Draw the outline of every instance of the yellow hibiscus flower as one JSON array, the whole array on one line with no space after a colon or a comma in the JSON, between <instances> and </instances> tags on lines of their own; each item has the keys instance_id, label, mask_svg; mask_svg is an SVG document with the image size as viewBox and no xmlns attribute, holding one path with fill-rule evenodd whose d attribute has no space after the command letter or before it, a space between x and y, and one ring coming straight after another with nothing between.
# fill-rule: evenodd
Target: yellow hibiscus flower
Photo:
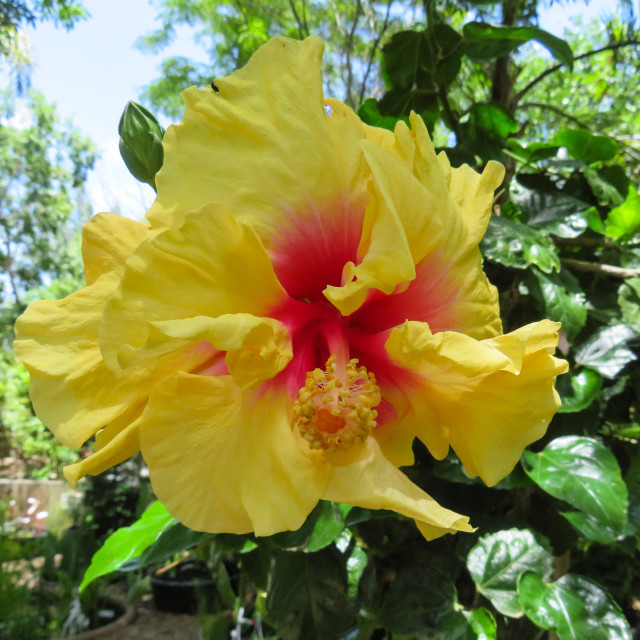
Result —
<instances>
[{"instance_id":1,"label":"yellow hibiscus flower","mask_svg":"<svg viewBox=\"0 0 640 640\"><path fill-rule=\"evenodd\" d=\"M553 383L567 364L553 357L559 325L545 320L502 336L496 291L483 273L478 245L489 220L494 191L503 179L503 166L491 161L481 175L466 166L452 170L444 153L436 156L422 119L412 115L410 128L399 122L394 133L366 126L343 103L323 96L320 73L322 42L314 37L301 42L276 37L260 49L243 69L205 89L187 89L185 119L165 133L165 163L157 178L158 195L143 224L110 214L98 214L84 229L83 248L87 287L63 300L32 304L16 324L15 354L31 372L31 395L38 415L68 447L78 447L95 434L94 454L64 470L70 483L107 469L140 450L149 467L153 489L171 513L191 529L263 535L299 528L320 498L375 509L391 509L415 521L427 540L449 532L472 530L467 518L441 507L397 468L413 462L411 443L416 435L439 460L453 447L468 472L493 485L510 472L525 446L541 437L560 403Z\"/></svg>"}]
</instances>

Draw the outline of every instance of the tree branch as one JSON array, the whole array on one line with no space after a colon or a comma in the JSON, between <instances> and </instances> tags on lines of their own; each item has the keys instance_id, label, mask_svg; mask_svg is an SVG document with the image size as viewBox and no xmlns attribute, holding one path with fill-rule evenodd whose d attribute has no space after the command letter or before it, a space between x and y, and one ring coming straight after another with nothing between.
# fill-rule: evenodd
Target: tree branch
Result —
<instances>
[{"instance_id":1,"label":"tree branch","mask_svg":"<svg viewBox=\"0 0 640 640\"><path fill-rule=\"evenodd\" d=\"M386 12L382 27L378 33L377 37L373 43L370 50L369 57L366 70L362 81L359 99L360 105L364 100L364 96L366 88L366 84L375 58L375 54L378 48L380 42L388 26L391 6L394 0L388 0Z\"/></svg>"},{"instance_id":2,"label":"tree branch","mask_svg":"<svg viewBox=\"0 0 640 640\"><path fill-rule=\"evenodd\" d=\"M584 272L597 273L601 273L615 277L622 278L640 277L640 268L625 268L616 266L566 258L562 258L561 263L566 267L572 270Z\"/></svg>"},{"instance_id":3,"label":"tree branch","mask_svg":"<svg viewBox=\"0 0 640 640\"><path fill-rule=\"evenodd\" d=\"M609 45L585 53L575 57L574 62L606 51L619 49L628 46L640 45L640 41L636 40L630 40ZM549 68L528 83L515 97L516 105L520 100L520 99L544 78L563 67L561 63Z\"/></svg>"},{"instance_id":4,"label":"tree branch","mask_svg":"<svg viewBox=\"0 0 640 640\"><path fill-rule=\"evenodd\" d=\"M303 24L298 13L296 9L294 0L289 0L289 4L291 9L294 16L295 21L297 25L300 39L304 39L305 35L304 36Z\"/></svg>"},{"instance_id":5,"label":"tree branch","mask_svg":"<svg viewBox=\"0 0 640 640\"><path fill-rule=\"evenodd\" d=\"M581 128L588 129L588 126L576 118L570 115L561 109L552 105L540 103L525 103L519 106L522 110L523 108L536 107L542 109L547 109L554 112L570 121L574 123Z\"/></svg>"},{"instance_id":6,"label":"tree branch","mask_svg":"<svg viewBox=\"0 0 640 640\"><path fill-rule=\"evenodd\" d=\"M353 108L355 107L352 87L353 83L353 71L351 63L351 55L353 47L353 40L356 28L360 15L362 9L361 0L357 0L355 15L345 43L346 49L346 65L347 69L346 98L346 103Z\"/></svg>"}]
</instances>

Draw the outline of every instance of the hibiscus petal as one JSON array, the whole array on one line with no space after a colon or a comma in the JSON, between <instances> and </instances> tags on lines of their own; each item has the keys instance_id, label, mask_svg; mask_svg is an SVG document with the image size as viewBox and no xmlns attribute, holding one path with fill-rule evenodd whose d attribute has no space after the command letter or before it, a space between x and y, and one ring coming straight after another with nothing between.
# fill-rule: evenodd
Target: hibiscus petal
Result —
<instances>
[{"instance_id":1,"label":"hibiscus petal","mask_svg":"<svg viewBox=\"0 0 640 640\"><path fill-rule=\"evenodd\" d=\"M89 286L101 275L111 272L123 273L126 259L135 247L149 236L149 226L112 213L100 213L93 217L89 223L84 226L82 233L82 251L86 281Z\"/></svg>"},{"instance_id":2,"label":"hibiscus petal","mask_svg":"<svg viewBox=\"0 0 640 640\"><path fill-rule=\"evenodd\" d=\"M179 320L199 316L215 317L231 313L246 313L262 317L286 295L275 276L271 263L260 240L250 225L239 222L223 208L213 205L188 213L180 225L160 233L141 244L128 259L124 275L117 291L106 306L100 332L100 345L106 364L115 370L135 362L131 352L144 347L150 337L151 322Z\"/></svg>"},{"instance_id":3,"label":"hibiscus petal","mask_svg":"<svg viewBox=\"0 0 640 640\"><path fill-rule=\"evenodd\" d=\"M75 488L79 480L86 475L97 475L122 462L140 451L138 428L138 420L146 403L140 403L120 416L113 422L96 434L96 440L94 446L94 453L83 459L64 468L64 474L71 487Z\"/></svg>"},{"instance_id":4,"label":"hibiscus petal","mask_svg":"<svg viewBox=\"0 0 640 640\"><path fill-rule=\"evenodd\" d=\"M374 438L369 438L360 449L345 458L345 464L333 467L330 482L324 494L325 499L366 508L392 510L414 520L425 537L430 540L445 534L459 531L472 532L468 518L442 507L430 496L413 483L388 460L384 456Z\"/></svg>"},{"instance_id":5,"label":"hibiscus petal","mask_svg":"<svg viewBox=\"0 0 640 640\"><path fill-rule=\"evenodd\" d=\"M329 465L319 457L304 454L290 428L286 412L287 392L240 392L229 376L214 377L180 374L166 380L153 392L140 424L141 449L149 468L154 491L173 515L190 528L203 531L242 533L253 531L258 535L270 535L279 531L298 529L322 495L329 479Z\"/></svg>"},{"instance_id":6,"label":"hibiscus petal","mask_svg":"<svg viewBox=\"0 0 640 640\"><path fill-rule=\"evenodd\" d=\"M158 331L150 333L151 346L147 343L145 350L150 349L153 354L154 343L162 349L176 349L173 339L184 345L204 342L209 342L215 349L227 352L225 358L226 366L234 381L243 390L247 390L276 375L286 367L293 355L289 333L286 327L276 320L239 313L240 314L227 314L214 318L200 316L181 320L152 322L152 327Z\"/></svg>"},{"instance_id":7,"label":"hibiscus petal","mask_svg":"<svg viewBox=\"0 0 640 640\"><path fill-rule=\"evenodd\" d=\"M154 361L144 363L119 375L108 369L103 360L98 344L98 332L107 298L116 290L119 279L116 274L107 274L99 278L91 285L59 301L41 301L33 303L17 321L14 353L17 360L23 362L30 373L30 396L38 416L66 446L78 448L97 431L145 398L158 380L183 368L189 370L207 360L214 349L205 345L180 350Z\"/></svg>"},{"instance_id":8,"label":"hibiscus petal","mask_svg":"<svg viewBox=\"0 0 640 640\"><path fill-rule=\"evenodd\" d=\"M157 177L158 197L146 216L154 226L170 226L176 215L212 202L221 203L250 220L270 250L293 220L315 221L322 217L321 226L335 215L342 216L346 201L351 212L364 209L367 197L359 141L363 136L360 119L349 109L338 101L324 101L320 68L323 44L319 38L311 37L302 42L276 36L259 49L245 66L228 77L214 80L218 90L191 88L182 93L186 107L182 124L169 128L164 138L165 162Z\"/></svg>"},{"instance_id":9,"label":"hibiscus petal","mask_svg":"<svg viewBox=\"0 0 640 640\"><path fill-rule=\"evenodd\" d=\"M551 357L558 340L557 330L560 324L544 320L499 337L480 341L452 332L433 334L425 323L408 322L392 331L386 347L391 357L419 376L420 383L416 384L411 395L413 413L402 421L402 426L411 428L437 458L443 458L447 452L447 443L453 447L470 475L479 475L487 485L494 485L511 471L526 446L544 435L549 422L561 403L554 387L555 377L567 371L567 362Z\"/></svg>"}]
</instances>

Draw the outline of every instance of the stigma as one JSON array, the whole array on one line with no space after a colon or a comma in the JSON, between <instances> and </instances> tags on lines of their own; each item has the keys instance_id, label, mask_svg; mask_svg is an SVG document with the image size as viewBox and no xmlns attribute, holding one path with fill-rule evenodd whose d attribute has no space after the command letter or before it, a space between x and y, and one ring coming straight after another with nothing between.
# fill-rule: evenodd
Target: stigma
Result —
<instances>
[{"instance_id":1,"label":"stigma","mask_svg":"<svg viewBox=\"0 0 640 640\"><path fill-rule=\"evenodd\" d=\"M299 390L298 397L292 404L290 414L292 426L307 443L311 449L331 452L340 449L348 449L365 441L376 427L377 412L374 408L381 402L380 391L373 373L367 371L366 367L358 365L358 359L352 359L344 365L339 365L334 354L327 361L324 371L318 368L307 373L305 385Z\"/></svg>"}]
</instances>

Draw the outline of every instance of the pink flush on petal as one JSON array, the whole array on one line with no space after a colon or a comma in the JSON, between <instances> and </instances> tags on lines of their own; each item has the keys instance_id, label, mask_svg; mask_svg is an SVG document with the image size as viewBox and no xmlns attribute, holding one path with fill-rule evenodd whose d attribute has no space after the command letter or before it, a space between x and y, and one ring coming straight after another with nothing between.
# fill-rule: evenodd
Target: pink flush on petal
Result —
<instances>
[{"instance_id":1,"label":"pink flush on petal","mask_svg":"<svg viewBox=\"0 0 640 640\"><path fill-rule=\"evenodd\" d=\"M269 311L269 316L282 322L288 329L292 340L293 358L286 368L269 385L285 385L294 404L299 405L298 397L310 383L309 375L320 380L333 371L345 371L353 359L374 376L380 390L381 400L376 408L377 426L397 419L397 411L388 398L401 396L403 388L407 390L416 384L415 375L394 363L385 349L385 343L392 328L408 320L425 321L436 331L451 329L455 324L450 310L459 293L448 281L446 269L435 255L428 256L416 268L416 278L399 292L389 295L373 290L363 306L350 316L343 316L322 294L327 285L341 286L344 265L348 262L358 263L357 254L362 232L364 211L351 212L345 205L327 212L313 211L304 217L292 214L288 218L289 223L269 250L275 272L288 295L277 307ZM313 386L312 395L320 392ZM338 408L333 408L337 420Z\"/></svg>"}]
</instances>

